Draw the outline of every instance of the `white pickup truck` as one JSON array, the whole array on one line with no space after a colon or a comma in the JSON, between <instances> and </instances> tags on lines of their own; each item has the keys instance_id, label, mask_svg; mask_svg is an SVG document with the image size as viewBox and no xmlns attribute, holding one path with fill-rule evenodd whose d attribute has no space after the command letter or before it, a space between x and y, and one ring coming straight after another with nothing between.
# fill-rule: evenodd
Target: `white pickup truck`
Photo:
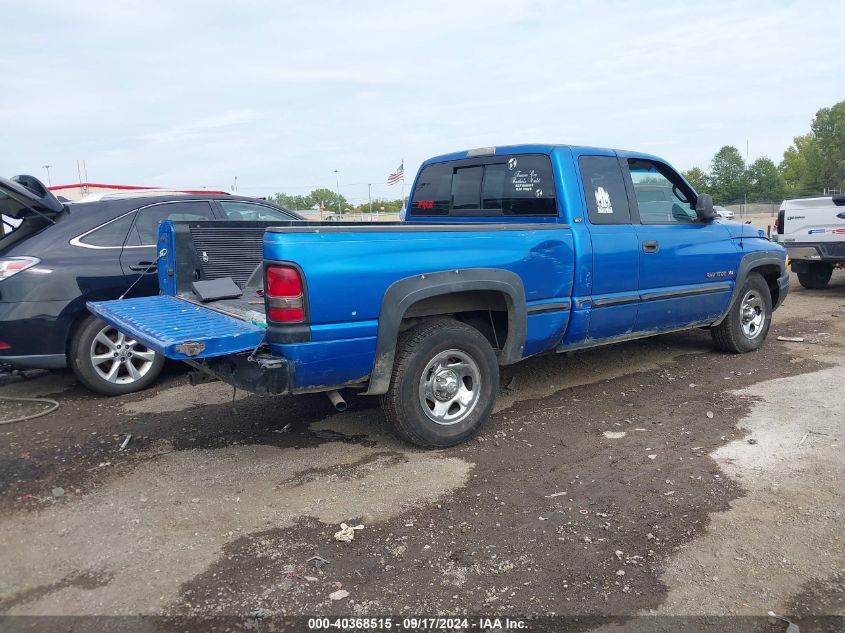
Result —
<instances>
[{"instance_id":1,"label":"white pickup truck","mask_svg":"<svg viewBox=\"0 0 845 633\"><path fill-rule=\"evenodd\" d=\"M774 239L787 249L791 268L797 275L802 286L809 289L823 289L829 284L834 268L845 265L845 193L829 197L824 197L784 200L779 211Z\"/></svg>"}]
</instances>

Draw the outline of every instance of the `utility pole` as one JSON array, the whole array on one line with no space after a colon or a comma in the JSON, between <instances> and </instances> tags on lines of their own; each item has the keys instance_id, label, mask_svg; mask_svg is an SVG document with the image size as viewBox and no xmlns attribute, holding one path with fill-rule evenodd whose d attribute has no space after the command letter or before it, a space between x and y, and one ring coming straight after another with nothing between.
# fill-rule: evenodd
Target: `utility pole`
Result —
<instances>
[{"instance_id":1,"label":"utility pole","mask_svg":"<svg viewBox=\"0 0 845 633\"><path fill-rule=\"evenodd\" d=\"M749 151L749 141L750 140L746 139L746 146L745 169L745 190L743 210L743 218L747 213L747 207L749 179L748 169Z\"/></svg>"},{"instance_id":2,"label":"utility pole","mask_svg":"<svg viewBox=\"0 0 845 633\"><path fill-rule=\"evenodd\" d=\"M336 176L337 203L339 217L342 219L341 199L339 185L339 171L335 168L334 172Z\"/></svg>"},{"instance_id":3,"label":"utility pole","mask_svg":"<svg viewBox=\"0 0 845 633\"><path fill-rule=\"evenodd\" d=\"M46 171L47 173L48 187L51 186L51 182L50 171L52 165L46 164L42 166Z\"/></svg>"},{"instance_id":4,"label":"utility pole","mask_svg":"<svg viewBox=\"0 0 845 633\"><path fill-rule=\"evenodd\" d=\"M371 191L372 183L368 183L368 191L369 207L370 219L372 222L373 211L372 206L372 202Z\"/></svg>"}]
</instances>

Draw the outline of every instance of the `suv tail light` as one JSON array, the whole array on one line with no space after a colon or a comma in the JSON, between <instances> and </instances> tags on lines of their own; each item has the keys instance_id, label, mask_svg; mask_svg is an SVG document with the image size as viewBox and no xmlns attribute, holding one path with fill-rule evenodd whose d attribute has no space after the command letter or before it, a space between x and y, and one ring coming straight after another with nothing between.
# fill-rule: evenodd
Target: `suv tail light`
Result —
<instances>
[{"instance_id":1,"label":"suv tail light","mask_svg":"<svg viewBox=\"0 0 845 633\"><path fill-rule=\"evenodd\" d=\"M7 279L17 273L36 265L41 261L37 258L20 256L22 257L0 258L0 281Z\"/></svg>"},{"instance_id":2,"label":"suv tail light","mask_svg":"<svg viewBox=\"0 0 845 633\"><path fill-rule=\"evenodd\" d=\"M784 222L785 210L779 210L774 226L776 234L783 234L785 229Z\"/></svg>"},{"instance_id":3,"label":"suv tail light","mask_svg":"<svg viewBox=\"0 0 845 633\"><path fill-rule=\"evenodd\" d=\"M299 271L292 267L280 265L269 265L265 271L265 295L267 299L267 316L268 320L281 323L302 323L305 319L303 284Z\"/></svg>"}]
</instances>

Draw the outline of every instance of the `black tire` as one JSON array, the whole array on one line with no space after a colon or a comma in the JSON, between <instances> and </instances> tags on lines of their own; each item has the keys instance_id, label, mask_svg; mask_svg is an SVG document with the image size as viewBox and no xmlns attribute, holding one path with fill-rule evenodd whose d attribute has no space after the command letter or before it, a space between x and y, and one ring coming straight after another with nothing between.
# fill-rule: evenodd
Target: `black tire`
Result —
<instances>
[{"instance_id":1,"label":"black tire","mask_svg":"<svg viewBox=\"0 0 845 633\"><path fill-rule=\"evenodd\" d=\"M89 389L97 393L108 396L118 396L138 391L147 388L159 377L165 361L164 357L138 344L134 344L105 323L92 315L86 318L76 329L71 340L68 356L70 365L80 382ZM112 349L100 341L106 339L112 341ZM113 367L116 372L111 380L107 379ZM137 379L130 370L130 364L138 376ZM99 364L95 362L96 358L104 358ZM99 337L102 332L105 338ZM114 360L106 357L111 355Z\"/></svg>"},{"instance_id":2,"label":"black tire","mask_svg":"<svg viewBox=\"0 0 845 633\"><path fill-rule=\"evenodd\" d=\"M723 351L735 353L744 353L758 349L764 342L771 324L772 306L770 289L764 278L753 272L746 280L737 293L736 300L722 322L710 330L715 347ZM755 327L758 315L762 316L761 322ZM755 314L753 318L748 310L752 310Z\"/></svg>"},{"instance_id":3,"label":"black tire","mask_svg":"<svg viewBox=\"0 0 845 633\"><path fill-rule=\"evenodd\" d=\"M488 419L494 406L498 388L499 374L497 359L489 342L479 331L463 323L449 319L435 319L421 324L400 335L389 389L382 397L382 404L386 417L403 440L424 448L442 448L462 443L477 433ZM425 400L428 387L433 387L432 398ZM446 416L455 416L453 421L446 420ZM461 398L472 401L464 405ZM441 407L442 413L437 413L437 407ZM439 416L442 422L433 419Z\"/></svg>"},{"instance_id":4,"label":"black tire","mask_svg":"<svg viewBox=\"0 0 845 633\"><path fill-rule=\"evenodd\" d=\"M831 278L833 270L833 265L828 263L820 262L813 262L809 264L809 272L805 273L797 273L799 282L805 289L823 289L827 287Z\"/></svg>"}]
</instances>

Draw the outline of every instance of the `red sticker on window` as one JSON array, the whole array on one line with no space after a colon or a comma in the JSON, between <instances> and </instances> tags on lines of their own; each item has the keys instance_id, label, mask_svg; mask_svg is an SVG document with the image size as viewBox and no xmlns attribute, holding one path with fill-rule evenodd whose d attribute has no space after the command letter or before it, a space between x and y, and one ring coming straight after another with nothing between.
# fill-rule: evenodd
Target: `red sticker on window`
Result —
<instances>
[{"instance_id":1,"label":"red sticker on window","mask_svg":"<svg viewBox=\"0 0 845 633\"><path fill-rule=\"evenodd\" d=\"M417 207L421 209L433 209L434 207L434 201L432 200L421 200L417 201Z\"/></svg>"}]
</instances>

